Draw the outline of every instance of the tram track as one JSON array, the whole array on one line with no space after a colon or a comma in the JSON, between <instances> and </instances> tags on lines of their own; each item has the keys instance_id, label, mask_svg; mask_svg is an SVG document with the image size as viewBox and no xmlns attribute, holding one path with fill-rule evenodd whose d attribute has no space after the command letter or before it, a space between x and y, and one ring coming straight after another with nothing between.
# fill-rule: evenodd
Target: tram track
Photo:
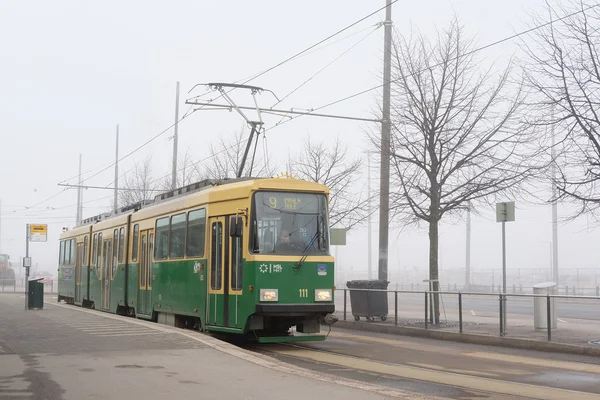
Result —
<instances>
[{"instance_id":1,"label":"tram track","mask_svg":"<svg viewBox=\"0 0 600 400\"><path fill-rule=\"evenodd\" d=\"M421 362L389 361L375 355L367 357L354 352L351 343L344 340L346 346L340 346L340 338L333 335L330 344L326 342L313 343L253 344L244 347L248 350L298 366L322 373L363 382L393 389L413 392L417 395L429 395L438 398L463 400L480 399L501 400L552 399L600 399L600 395L595 393L521 382L506 376L502 376L491 367L489 371L462 366L450 368L442 363L436 365L425 360ZM520 365L520 369L515 365L514 374L528 374L527 368ZM565 376L577 373L566 371Z\"/></svg>"}]
</instances>

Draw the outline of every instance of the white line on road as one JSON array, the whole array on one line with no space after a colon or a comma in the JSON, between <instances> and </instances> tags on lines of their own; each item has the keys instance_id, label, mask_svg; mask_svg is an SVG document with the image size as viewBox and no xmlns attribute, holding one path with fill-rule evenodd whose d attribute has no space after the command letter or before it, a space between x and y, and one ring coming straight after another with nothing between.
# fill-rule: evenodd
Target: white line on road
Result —
<instances>
[{"instance_id":1,"label":"white line on road","mask_svg":"<svg viewBox=\"0 0 600 400\"><path fill-rule=\"evenodd\" d=\"M471 315L473 316L477 316L476 313L472 310L470 310Z\"/></svg>"},{"instance_id":2,"label":"white line on road","mask_svg":"<svg viewBox=\"0 0 600 400\"><path fill-rule=\"evenodd\" d=\"M559 318L557 318L558 321L562 323L565 323L568 322Z\"/></svg>"}]
</instances>

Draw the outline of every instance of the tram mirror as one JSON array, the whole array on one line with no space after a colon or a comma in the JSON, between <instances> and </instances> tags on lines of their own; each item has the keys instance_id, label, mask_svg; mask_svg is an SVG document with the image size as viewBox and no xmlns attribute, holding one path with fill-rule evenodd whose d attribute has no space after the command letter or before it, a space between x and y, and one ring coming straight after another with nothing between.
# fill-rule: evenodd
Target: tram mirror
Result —
<instances>
[{"instance_id":1,"label":"tram mirror","mask_svg":"<svg viewBox=\"0 0 600 400\"><path fill-rule=\"evenodd\" d=\"M243 227L242 217L240 216L232 216L230 222L230 237L242 237Z\"/></svg>"}]
</instances>

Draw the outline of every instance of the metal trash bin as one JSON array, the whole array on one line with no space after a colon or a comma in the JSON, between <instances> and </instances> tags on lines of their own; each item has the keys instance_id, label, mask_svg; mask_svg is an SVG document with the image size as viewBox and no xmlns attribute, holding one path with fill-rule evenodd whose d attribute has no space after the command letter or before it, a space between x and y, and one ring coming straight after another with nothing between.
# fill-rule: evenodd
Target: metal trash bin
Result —
<instances>
[{"instance_id":1,"label":"metal trash bin","mask_svg":"<svg viewBox=\"0 0 600 400\"><path fill-rule=\"evenodd\" d=\"M534 326L536 331L544 331L548 329L547 312L547 297L543 297L534 297ZM556 282L545 282L536 284L533 287L534 294L539 295L554 295L556 290ZM557 328L557 316L555 310L555 298L550 298L551 326L552 330Z\"/></svg>"},{"instance_id":2,"label":"metal trash bin","mask_svg":"<svg viewBox=\"0 0 600 400\"><path fill-rule=\"evenodd\" d=\"M389 282L380 280L356 280L345 283L350 290L351 308L355 321L359 321L361 317L366 317L367 320L373 322L377 316L383 321L387 320L388 308L388 299L387 292L380 291L352 290L350 289L370 289L387 290Z\"/></svg>"},{"instance_id":3,"label":"metal trash bin","mask_svg":"<svg viewBox=\"0 0 600 400\"><path fill-rule=\"evenodd\" d=\"M41 282L43 278L32 280L29 281L28 300L28 309L43 309L44 293L44 284Z\"/></svg>"}]
</instances>

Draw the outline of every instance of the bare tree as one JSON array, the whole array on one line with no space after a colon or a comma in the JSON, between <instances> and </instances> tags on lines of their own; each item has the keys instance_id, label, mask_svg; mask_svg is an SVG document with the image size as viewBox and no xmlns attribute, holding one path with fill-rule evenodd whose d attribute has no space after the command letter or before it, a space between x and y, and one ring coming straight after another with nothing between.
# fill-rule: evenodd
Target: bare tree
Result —
<instances>
[{"instance_id":1,"label":"bare tree","mask_svg":"<svg viewBox=\"0 0 600 400\"><path fill-rule=\"evenodd\" d=\"M511 87L508 83L510 68L505 69L496 79L491 69L481 72L473 51L473 41L465 38L460 24L455 18L448 28L439 34L436 41L432 43L421 35L395 38L393 48L391 171L390 209L393 222L405 226L427 224L429 231L429 277L433 282L433 291L439 291L438 255L439 223L444 219L462 214L471 204L492 202L499 195L515 196L523 183L533 176L537 169L530 163L535 147L530 133L519 123L522 94L521 86ZM432 304L432 323L439 323L439 296L435 295ZM379 141L374 136L373 143L379 147Z\"/></svg>"},{"instance_id":2,"label":"bare tree","mask_svg":"<svg viewBox=\"0 0 600 400\"><path fill-rule=\"evenodd\" d=\"M210 156L209 160L204 166L203 174L210 178L216 179L233 178L237 175L238 169L242 161L247 141L247 134L243 128L236 133L231 141L227 141L222 137L217 145L210 144L209 148ZM274 169L267 151L264 135L260 135L255 137L248 153L242 176L272 176L274 173Z\"/></svg>"},{"instance_id":3,"label":"bare tree","mask_svg":"<svg viewBox=\"0 0 600 400\"><path fill-rule=\"evenodd\" d=\"M183 187L207 178L207 174L201 167L199 163L194 161L190 147L188 147L183 155L178 156L178 161L176 175L176 187ZM168 175L163 178L160 187L163 191L168 191L172 189L172 176Z\"/></svg>"},{"instance_id":4,"label":"bare tree","mask_svg":"<svg viewBox=\"0 0 600 400\"><path fill-rule=\"evenodd\" d=\"M572 0L565 6L552 7L548 4L549 20L563 19L539 29L533 37L523 42L522 46L528 56L526 61L524 70L528 85L538 96L531 103L535 117L530 121L534 126L551 127L557 133L556 148L557 157L556 162L559 171L556 181L559 199L570 201L578 206L573 218L585 213L598 218L600 209L600 13L596 2L588 4L581 0ZM534 17L532 23L536 25L546 23L548 18Z\"/></svg>"},{"instance_id":5,"label":"bare tree","mask_svg":"<svg viewBox=\"0 0 600 400\"><path fill-rule=\"evenodd\" d=\"M157 193L159 188L159 182L153 177L152 168L152 157L149 156L140 163L136 163L130 171L124 175L123 182L120 186L124 189L132 189L130 190L119 190L119 205L123 207L143 201L153 199Z\"/></svg>"},{"instance_id":6,"label":"bare tree","mask_svg":"<svg viewBox=\"0 0 600 400\"><path fill-rule=\"evenodd\" d=\"M288 157L287 172L305 180L320 183L330 187L330 227L338 226L348 229L364 221L367 216L366 204L367 199L362 192L353 191L357 180L360 176L360 168L362 164L360 158L348 159L347 147L342 145L338 137L334 145L330 148L325 147L322 143L314 143L308 137L303 147L297 155Z\"/></svg>"}]
</instances>

